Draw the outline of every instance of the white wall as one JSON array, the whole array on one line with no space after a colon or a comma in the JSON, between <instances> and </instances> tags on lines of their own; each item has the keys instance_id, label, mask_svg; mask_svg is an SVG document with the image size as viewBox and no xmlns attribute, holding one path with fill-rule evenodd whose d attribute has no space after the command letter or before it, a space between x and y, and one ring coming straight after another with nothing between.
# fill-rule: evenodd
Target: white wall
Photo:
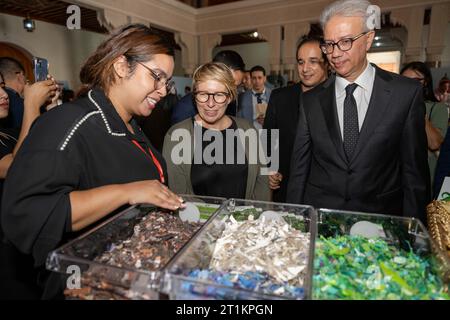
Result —
<instances>
[{"instance_id":1,"label":"white wall","mask_svg":"<svg viewBox=\"0 0 450 320\"><path fill-rule=\"evenodd\" d=\"M182 55L181 50L175 50L175 65L174 69L173 76L177 76L182 77L184 76L184 71L182 65Z\"/></svg>"},{"instance_id":2,"label":"white wall","mask_svg":"<svg viewBox=\"0 0 450 320\"><path fill-rule=\"evenodd\" d=\"M79 85L78 77L80 66L89 55L100 43L105 37L105 35L79 30L69 30L63 26L46 23L47 22L36 21L36 29L32 32L28 32L24 29L22 24L23 18L15 16L0 14L0 41L10 42L19 46L29 51L32 55L48 59L50 66L50 73L58 80L67 81L72 89L77 89Z\"/></svg>"},{"instance_id":3,"label":"white wall","mask_svg":"<svg viewBox=\"0 0 450 320\"><path fill-rule=\"evenodd\" d=\"M238 45L228 46L223 46L214 48L212 56L214 56L218 52L222 50L233 50L239 53L243 59L247 70L251 69L254 65L260 65L265 68L267 73L271 72L270 71L269 58L269 46L267 42L263 42L259 43L255 43Z\"/></svg>"},{"instance_id":4,"label":"white wall","mask_svg":"<svg viewBox=\"0 0 450 320\"><path fill-rule=\"evenodd\" d=\"M35 21L36 25L34 32L27 32L23 27L23 18L4 14L0 14L0 41L12 43L21 47L29 51L32 55L48 59L50 66L50 72L58 81L67 81L71 89L77 90L80 84L79 79L79 74L80 68L83 63L88 57L106 37L106 35L82 30L70 30L62 26L39 21ZM176 58L175 75L184 75L181 65L181 52L177 49Z\"/></svg>"}]
</instances>

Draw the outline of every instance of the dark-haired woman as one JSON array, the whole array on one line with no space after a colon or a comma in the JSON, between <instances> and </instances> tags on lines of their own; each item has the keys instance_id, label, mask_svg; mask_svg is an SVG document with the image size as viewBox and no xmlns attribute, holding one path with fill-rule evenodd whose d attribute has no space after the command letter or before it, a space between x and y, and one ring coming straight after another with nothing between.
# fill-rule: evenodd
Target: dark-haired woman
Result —
<instances>
[{"instance_id":1,"label":"dark-haired woman","mask_svg":"<svg viewBox=\"0 0 450 320\"><path fill-rule=\"evenodd\" d=\"M51 297L62 288L53 287L54 282L45 278L44 266L48 253L73 236L126 205L148 203L169 209L176 209L182 206L182 199L166 188L167 179L165 163L160 153L156 151L133 120L134 116L148 116L160 99L166 95L171 86L171 78L174 66L173 49L162 37L143 25L129 25L120 29L103 42L84 64L80 73L81 81L84 85L86 94L83 98L51 110L37 120L17 155L6 180L2 210L2 219L7 240L24 253L32 255L36 267L41 267L40 285L44 287L43 298Z\"/></svg>"},{"instance_id":2,"label":"dark-haired woman","mask_svg":"<svg viewBox=\"0 0 450 320\"><path fill-rule=\"evenodd\" d=\"M425 126L428 144L428 161L432 188L433 188L434 178L440 148L446 134L448 126L448 111L445 104L439 102L434 95L432 77L429 68L422 62L411 62L404 66L401 72L402 75L417 80L422 84L423 90L423 95L426 107ZM437 190L431 190L433 194Z\"/></svg>"}]
</instances>

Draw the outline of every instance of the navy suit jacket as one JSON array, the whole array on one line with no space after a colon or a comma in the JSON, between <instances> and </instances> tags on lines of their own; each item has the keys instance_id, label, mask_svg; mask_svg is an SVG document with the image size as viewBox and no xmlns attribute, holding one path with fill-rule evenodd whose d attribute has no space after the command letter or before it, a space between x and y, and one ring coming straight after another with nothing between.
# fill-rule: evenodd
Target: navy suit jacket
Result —
<instances>
[{"instance_id":1,"label":"navy suit jacket","mask_svg":"<svg viewBox=\"0 0 450 320\"><path fill-rule=\"evenodd\" d=\"M191 118L197 114L197 110L193 102L193 97L192 93L188 93L178 101L176 105L173 107L171 117L171 125L173 125L182 121L186 119Z\"/></svg>"},{"instance_id":2,"label":"navy suit jacket","mask_svg":"<svg viewBox=\"0 0 450 320\"><path fill-rule=\"evenodd\" d=\"M425 131L425 106L422 95L422 88L418 82L383 70L377 67L372 94L356 148L351 159L347 160L343 146L337 114L334 76L323 84L303 94L296 137L291 164L290 180L288 186L287 202L308 204L318 208L326 208L399 215L418 218L425 222L425 208L429 201L430 191L429 171L427 161L427 141Z\"/></svg>"}]
</instances>

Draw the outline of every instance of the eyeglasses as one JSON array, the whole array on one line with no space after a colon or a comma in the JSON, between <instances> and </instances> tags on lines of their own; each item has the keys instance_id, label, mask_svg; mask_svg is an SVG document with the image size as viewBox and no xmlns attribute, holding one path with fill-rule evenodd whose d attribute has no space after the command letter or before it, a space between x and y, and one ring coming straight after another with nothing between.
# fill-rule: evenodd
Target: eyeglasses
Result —
<instances>
[{"instance_id":1,"label":"eyeglasses","mask_svg":"<svg viewBox=\"0 0 450 320\"><path fill-rule=\"evenodd\" d=\"M210 96L213 96L213 99L216 103L221 104L225 103L227 99L229 96L229 94L224 92L209 93L201 91L199 92L194 92L194 94L196 101L201 103L205 103L208 101Z\"/></svg>"},{"instance_id":2,"label":"eyeglasses","mask_svg":"<svg viewBox=\"0 0 450 320\"><path fill-rule=\"evenodd\" d=\"M320 45L320 47L323 53L328 54L329 54L333 53L334 49L335 45L336 46L342 51L347 51L351 49L354 41L355 41L370 32L371 31L367 31L360 34L352 38L344 38L338 41L339 42L327 41L323 41Z\"/></svg>"},{"instance_id":3,"label":"eyeglasses","mask_svg":"<svg viewBox=\"0 0 450 320\"><path fill-rule=\"evenodd\" d=\"M151 75L155 81L155 90L158 90L164 87L165 85L166 89L166 92L169 93L172 89L174 87L174 83L173 80L169 80L162 76L157 74L157 73L147 66L140 62L136 62L139 64L149 71L151 74Z\"/></svg>"}]
</instances>

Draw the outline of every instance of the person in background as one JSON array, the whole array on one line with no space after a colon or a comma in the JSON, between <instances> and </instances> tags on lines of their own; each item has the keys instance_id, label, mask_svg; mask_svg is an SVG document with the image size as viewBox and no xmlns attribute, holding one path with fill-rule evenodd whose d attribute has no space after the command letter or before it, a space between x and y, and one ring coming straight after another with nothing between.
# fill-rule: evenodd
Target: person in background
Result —
<instances>
[{"instance_id":1,"label":"person in background","mask_svg":"<svg viewBox=\"0 0 450 320\"><path fill-rule=\"evenodd\" d=\"M419 81L423 89L423 95L426 107L425 124L425 128L427 137L428 149L428 162L430 173L431 185L431 191L433 195L433 189L436 166L440 148L446 134L448 126L448 112L447 107L444 103L440 103L436 98L433 91L433 84L431 72L424 62L410 62L403 67L401 71L401 75Z\"/></svg>"},{"instance_id":2,"label":"person in background","mask_svg":"<svg viewBox=\"0 0 450 320\"><path fill-rule=\"evenodd\" d=\"M37 119L17 154L5 180L1 219L7 241L24 254L32 256L38 275L36 281L42 290L42 298L54 298L61 294L65 284L59 275L45 270L45 263L48 253L67 241L88 230L109 216L130 205L146 203L167 209L174 210L184 206L182 198L173 193L166 185L167 177L165 162L160 153L150 143L134 120L135 116L148 116L173 85L171 78L174 67L174 48L165 38L146 26L138 24L130 24L122 27L105 39L83 65L80 72L80 78L85 94L78 100L52 109Z\"/></svg>"},{"instance_id":3,"label":"person in background","mask_svg":"<svg viewBox=\"0 0 450 320\"><path fill-rule=\"evenodd\" d=\"M261 175L261 164L249 163L250 145L234 134L238 128L246 131L254 128L247 120L227 115L225 111L231 102L236 99L236 82L230 69L224 63L206 63L198 68L193 74L193 94L198 112L198 114L171 127L165 138L163 150L164 158L168 161L169 187L177 193L230 198L241 198L257 200L269 200L269 192L267 176ZM174 159L174 149L178 144L174 135L181 131L188 132L190 140L183 139L183 143L188 146L192 145L191 154L183 155L189 159L180 163ZM205 160L208 155L206 150L219 143L218 148L223 148L221 159L214 157L213 161ZM216 141L217 137L210 139L204 138L208 135L214 136L214 134L220 135L221 139ZM200 130L202 139L198 142L196 130ZM197 155L201 155L201 161L196 161ZM238 159L245 159L242 164ZM229 149L229 145L235 147Z\"/></svg>"},{"instance_id":4,"label":"person in background","mask_svg":"<svg viewBox=\"0 0 450 320\"><path fill-rule=\"evenodd\" d=\"M244 62L242 58L236 51L230 50L224 50L217 53L213 58L213 62L218 62L223 63L231 69L236 86L240 86L243 80L245 68ZM171 124L173 125L186 119L191 118L197 114L197 110L192 93L190 93L181 98L178 103L173 109L171 119ZM229 105L226 111L228 115L236 116L237 110L237 101L232 101Z\"/></svg>"},{"instance_id":5,"label":"person in background","mask_svg":"<svg viewBox=\"0 0 450 320\"><path fill-rule=\"evenodd\" d=\"M24 89L27 82L24 68L20 62L13 58L9 57L0 57L0 71L3 75L5 85L4 89L7 93L9 98L9 104L10 108L9 115L7 119L7 127L20 129L22 125L22 121L24 112L24 103L23 99Z\"/></svg>"},{"instance_id":6,"label":"person in background","mask_svg":"<svg viewBox=\"0 0 450 320\"><path fill-rule=\"evenodd\" d=\"M244 73L244 75L243 80L241 86L240 85L238 89L241 88L241 91L237 93L239 94L252 89L252 82L251 77L250 70L246 70Z\"/></svg>"},{"instance_id":7,"label":"person in background","mask_svg":"<svg viewBox=\"0 0 450 320\"><path fill-rule=\"evenodd\" d=\"M28 133L32 124L40 114L40 107L55 97L58 90L58 86L53 78L49 77L49 80L37 82L33 85L25 84L24 89L24 112L22 121L23 125L20 131L16 128L8 128L0 127L0 147L1 151L0 158L0 195L3 190L3 182L14 157ZM3 75L0 71L0 119L7 118L9 114L9 96L5 89L7 90Z\"/></svg>"},{"instance_id":8,"label":"person in background","mask_svg":"<svg viewBox=\"0 0 450 320\"><path fill-rule=\"evenodd\" d=\"M450 80L447 76L447 74L444 75L444 76L439 82L438 88L436 89L435 94L437 100L446 104L449 109L450 107Z\"/></svg>"},{"instance_id":9,"label":"person in background","mask_svg":"<svg viewBox=\"0 0 450 320\"><path fill-rule=\"evenodd\" d=\"M304 37L300 42L296 49L297 66L300 82L291 86L275 89L272 93L270 97L268 108L263 128L268 130L268 141L271 141L271 134L272 130L279 130L279 168L278 172L273 172L269 177L269 184L272 191L272 199L276 202L285 202L290 170L290 165L293 147L298 124L299 110L301 106L301 98L303 94L326 80L328 75L328 62L326 56L320 49L320 39L312 37ZM269 146L268 150L272 150Z\"/></svg>"},{"instance_id":10,"label":"person in background","mask_svg":"<svg viewBox=\"0 0 450 320\"><path fill-rule=\"evenodd\" d=\"M267 88L266 85L267 78L265 69L261 66L254 66L250 71L252 85L252 89L245 92L239 96L239 110L236 116L246 119L251 122L252 122L256 129L261 129L264 122L264 120L268 102L271 94L271 89Z\"/></svg>"},{"instance_id":11,"label":"person in background","mask_svg":"<svg viewBox=\"0 0 450 320\"><path fill-rule=\"evenodd\" d=\"M24 109L23 124L19 134L17 128L6 128L0 127L0 196L3 192L3 184L14 157L28 133L31 126L34 121L40 114L40 107L50 98L54 95L57 88L55 81L52 78L48 80L39 82L32 85L26 84L24 88ZM4 240L4 234L2 225L0 220L0 281L1 285L0 296L0 300L11 299L36 299L38 290L32 280L33 274L32 262L30 258L22 254ZM0 119L4 119L8 116L9 110L9 100L8 95L4 89L5 84L3 76L0 72Z\"/></svg>"}]
</instances>

